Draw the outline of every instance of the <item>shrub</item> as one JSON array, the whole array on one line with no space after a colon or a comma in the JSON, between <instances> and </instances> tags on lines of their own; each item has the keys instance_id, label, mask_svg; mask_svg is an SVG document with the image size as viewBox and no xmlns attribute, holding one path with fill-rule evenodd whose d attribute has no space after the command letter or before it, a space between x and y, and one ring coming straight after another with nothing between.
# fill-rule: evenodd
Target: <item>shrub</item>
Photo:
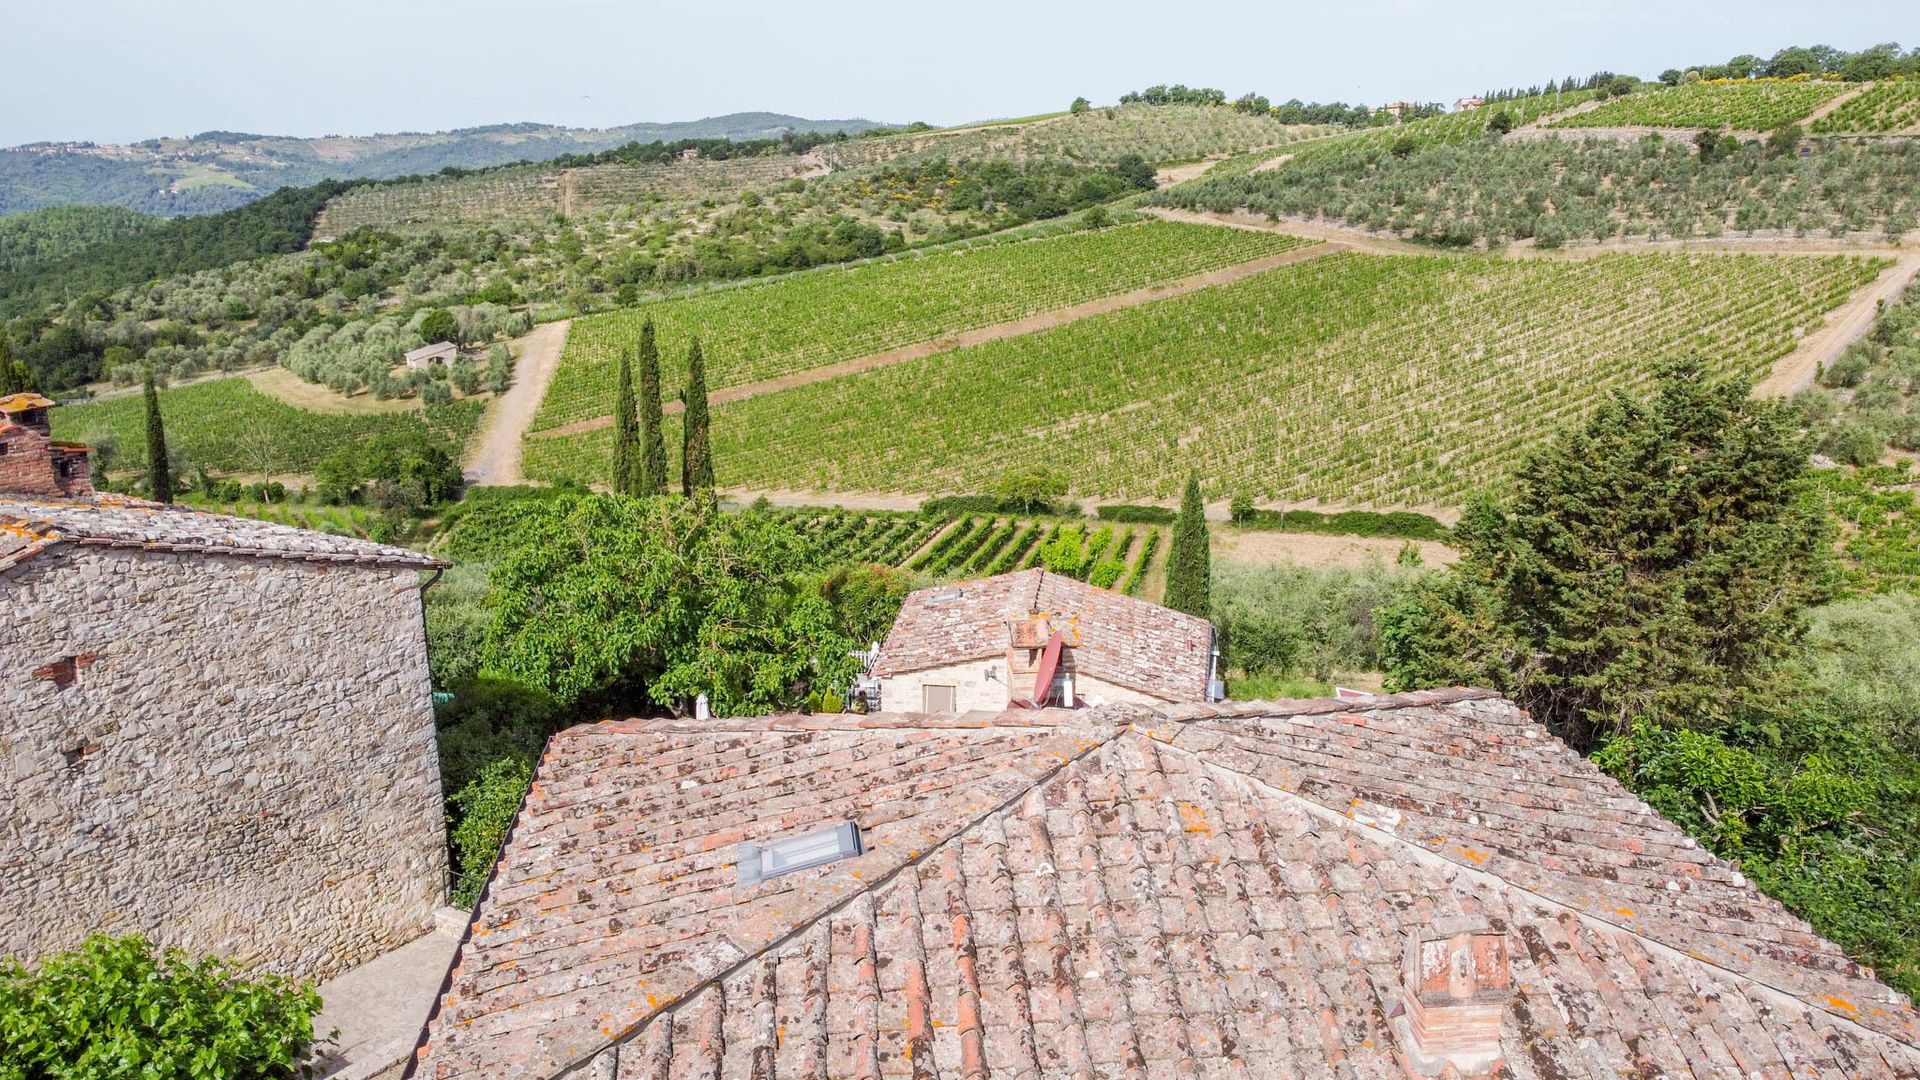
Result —
<instances>
[{"instance_id":1,"label":"shrub","mask_svg":"<svg viewBox=\"0 0 1920 1080\"><path fill-rule=\"evenodd\" d=\"M1088 582L1098 588L1109 589L1118 581L1127 568L1126 563L1113 559L1102 559L1093 566L1088 576Z\"/></svg>"},{"instance_id":2,"label":"shrub","mask_svg":"<svg viewBox=\"0 0 1920 1080\"><path fill-rule=\"evenodd\" d=\"M1249 517L1234 519L1244 528L1262 530L1445 541L1451 536L1450 530L1438 520L1427 515L1405 511L1382 513L1371 511L1346 511L1330 514L1306 510L1254 510Z\"/></svg>"},{"instance_id":3,"label":"shrub","mask_svg":"<svg viewBox=\"0 0 1920 1080\"><path fill-rule=\"evenodd\" d=\"M1231 501L1229 511L1231 520L1235 522L1245 522L1253 518L1256 511L1251 495L1243 491L1235 494Z\"/></svg>"},{"instance_id":4,"label":"shrub","mask_svg":"<svg viewBox=\"0 0 1920 1080\"><path fill-rule=\"evenodd\" d=\"M158 950L141 937L91 936L75 950L48 957L32 969L13 959L0 960L0 1077L23 1079L138 1077L142 1080L250 1080L301 1076L300 1064L314 1041L312 1023L323 1003L313 985L272 975L246 977L231 963L219 958L195 959L175 949Z\"/></svg>"},{"instance_id":5,"label":"shrub","mask_svg":"<svg viewBox=\"0 0 1920 1080\"><path fill-rule=\"evenodd\" d=\"M1170 508L1129 504L1112 504L1099 507L1097 511L1098 517L1103 520L1122 523L1171 524L1177 516L1177 512Z\"/></svg>"},{"instance_id":6,"label":"shrub","mask_svg":"<svg viewBox=\"0 0 1920 1080\"><path fill-rule=\"evenodd\" d=\"M469 908L477 901L533 775L530 759L510 755L486 765L474 780L454 794L450 802L454 809L449 839L456 876L450 899L455 906Z\"/></svg>"}]
</instances>

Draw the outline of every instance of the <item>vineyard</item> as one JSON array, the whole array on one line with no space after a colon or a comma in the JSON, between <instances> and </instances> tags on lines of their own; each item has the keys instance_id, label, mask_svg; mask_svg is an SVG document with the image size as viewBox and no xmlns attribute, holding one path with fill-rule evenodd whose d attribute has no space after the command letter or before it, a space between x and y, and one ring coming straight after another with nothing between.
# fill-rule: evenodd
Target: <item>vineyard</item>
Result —
<instances>
[{"instance_id":1,"label":"vineyard","mask_svg":"<svg viewBox=\"0 0 1920 1080\"><path fill-rule=\"evenodd\" d=\"M1215 494L1244 492L1259 500L1387 507L1458 505L1558 428L1578 421L1608 390L1645 390L1658 360L1698 355L1718 374L1756 378L1887 262L1853 257L1616 255L1575 262L1346 255L1324 257L1229 284L1063 326L722 405L715 412L715 457L722 484L755 488L920 492L977 490L1012 468L1043 460L1065 472L1080 496L1171 497L1191 467ZM527 441L529 474L596 482L606 474L610 441L600 432Z\"/></svg>"},{"instance_id":2,"label":"vineyard","mask_svg":"<svg viewBox=\"0 0 1920 1080\"><path fill-rule=\"evenodd\" d=\"M1920 133L1920 79L1880 81L1858 96L1843 103L1830 114L1812 124L1810 130L1817 134L1871 134L1905 132Z\"/></svg>"},{"instance_id":3,"label":"vineyard","mask_svg":"<svg viewBox=\"0 0 1920 1080\"><path fill-rule=\"evenodd\" d=\"M1533 237L1544 247L1585 239L1714 237L1767 232L1784 235L1876 234L1896 238L1920 225L1920 145L1910 140L1818 140L1805 156L1773 154L1757 143L1707 158L1694 154L1688 141L1651 139L1627 146L1612 140L1555 139L1434 146L1402 155L1378 148L1339 155L1321 154L1266 171L1206 178L1156 194L1154 203L1214 211L1249 210L1266 215L1320 218L1439 244L1497 243Z\"/></svg>"},{"instance_id":4,"label":"vineyard","mask_svg":"<svg viewBox=\"0 0 1920 1080\"><path fill-rule=\"evenodd\" d=\"M1594 110L1553 123L1553 127L1724 127L1739 131L1766 131L1804 118L1851 86L1836 82L1755 80L1699 82L1630 95L1607 103Z\"/></svg>"},{"instance_id":5,"label":"vineyard","mask_svg":"<svg viewBox=\"0 0 1920 1080\"><path fill-rule=\"evenodd\" d=\"M484 405L473 399L404 412L348 415L311 413L257 391L245 378L221 378L161 391L160 398L170 450L184 455L188 464L219 474L264 476L308 473L332 450L377 435L426 428L455 447L463 445L477 424ZM110 470L145 468L144 401L138 394L103 401L70 405L52 411L55 437L106 448Z\"/></svg>"},{"instance_id":6,"label":"vineyard","mask_svg":"<svg viewBox=\"0 0 1920 1080\"><path fill-rule=\"evenodd\" d=\"M1250 115L1226 107L1125 105L1028 123L975 127L953 131L859 139L828 145L819 152L837 169L851 169L893 160L939 156L953 160L1066 161L1085 164L1108 164L1127 154L1137 154L1150 162L1184 161L1286 144L1327 129L1285 124L1264 115Z\"/></svg>"},{"instance_id":7,"label":"vineyard","mask_svg":"<svg viewBox=\"0 0 1920 1080\"><path fill-rule=\"evenodd\" d=\"M987 515L941 518L917 514L855 511L807 507L776 511L808 537L821 567L847 563L875 563L906 568L941 579L990 576L1039 566L1102 587L1138 595L1161 545L1159 528L1149 525Z\"/></svg>"},{"instance_id":8,"label":"vineyard","mask_svg":"<svg viewBox=\"0 0 1920 1080\"><path fill-rule=\"evenodd\" d=\"M1141 224L793 275L763 284L684 297L574 321L559 370L531 427L536 432L609 414L614 395L613 380L619 353L635 347L643 320L654 319L666 370L681 366L692 334L701 334L710 387L719 388L768 379L1027 316L1284 252L1306 243L1291 237L1156 221Z\"/></svg>"},{"instance_id":9,"label":"vineyard","mask_svg":"<svg viewBox=\"0 0 1920 1080\"><path fill-rule=\"evenodd\" d=\"M1517 127L1591 101L1596 92L1583 90L1551 93L1499 102L1473 109L1383 127L1369 128L1305 142L1289 149L1290 162L1306 162L1328 156L1343 157L1375 151L1412 150L1443 146L1461 146L1484 140L1494 117L1503 114ZM1250 172L1270 158L1263 156L1229 161L1209 171L1208 177L1232 177Z\"/></svg>"}]
</instances>

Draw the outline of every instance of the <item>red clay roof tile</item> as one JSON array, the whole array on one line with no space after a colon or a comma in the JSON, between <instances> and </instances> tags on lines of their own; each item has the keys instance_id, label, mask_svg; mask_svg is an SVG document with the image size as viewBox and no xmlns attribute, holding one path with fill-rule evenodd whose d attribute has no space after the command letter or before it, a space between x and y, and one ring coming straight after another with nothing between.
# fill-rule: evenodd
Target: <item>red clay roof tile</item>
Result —
<instances>
[{"instance_id":1,"label":"red clay roof tile","mask_svg":"<svg viewBox=\"0 0 1920 1080\"><path fill-rule=\"evenodd\" d=\"M1920 1035L1911 1006L1507 703L1481 692L1452 691L1351 702L1228 703L1182 722L1106 710L1012 714L1016 724L912 728L910 718L825 717L590 725L557 736L460 953L415 1076L646 1076L1402 1076L1388 1017L1399 998L1401 950L1409 930L1468 923L1506 934L1514 989L1500 1028L1512 1076L1920 1076ZM871 827L869 854L742 889L731 866L734 837L772 837L845 819Z\"/></svg>"}]
</instances>

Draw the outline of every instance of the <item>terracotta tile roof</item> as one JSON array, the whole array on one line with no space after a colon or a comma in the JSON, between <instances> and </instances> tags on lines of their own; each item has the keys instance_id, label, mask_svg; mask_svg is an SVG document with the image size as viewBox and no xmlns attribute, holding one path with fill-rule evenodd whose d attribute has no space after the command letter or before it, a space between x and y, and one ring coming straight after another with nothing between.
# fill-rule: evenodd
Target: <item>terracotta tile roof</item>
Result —
<instances>
[{"instance_id":1,"label":"terracotta tile roof","mask_svg":"<svg viewBox=\"0 0 1920 1080\"><path fill-rule=\"evenodd\" d=\"M1513 1077L1920 1077L1920 1035L1911 1006L1507 703L1482 692L1453 691L1348 702L1257 703L1153 717L1120 709L1011 714L988 721L882 716L592 725L563 732L550 746L416 1057L412 1075L433 1077L1010 1076L1404 1077L1390 1024L1408 931L1474 922L1506 935L1515 990L1500 1017L1507 1068ZM736 882L734 847L847 820L871 831L866 855L744 887Z\"/></svg>"},{"instance_id":2,"label":"terracotta tile roof","mask_svg":"<svg viewBox=\"0 0 1920 1080\"><path fill-rule=\"evenodd\" d=\"M0 571L38 552L62 544L114 547L177 554L212 554L382 566L427 568L447 565L417 551L309 530L109 495L67 499L0 493ZM34 543L8 542L31 535Z\"/></svg>"},{"instance_id":3,"label":"terracotta tile roof","mask_svg":"<svg viewBox=\"0 0 1920 1080\"><path fill-rule=\"evenodd\" d=\"M920 590L909 595L881 648L873 674L885 676L1001 655L1009 648L1009 623L1037 612L1063 617L1077 626L1080 640L1074 651L1077 671L1168 701L1203 701L1206 697L1213 629L1208 621L1038 568Z\"/></svg>"}]
</instances>

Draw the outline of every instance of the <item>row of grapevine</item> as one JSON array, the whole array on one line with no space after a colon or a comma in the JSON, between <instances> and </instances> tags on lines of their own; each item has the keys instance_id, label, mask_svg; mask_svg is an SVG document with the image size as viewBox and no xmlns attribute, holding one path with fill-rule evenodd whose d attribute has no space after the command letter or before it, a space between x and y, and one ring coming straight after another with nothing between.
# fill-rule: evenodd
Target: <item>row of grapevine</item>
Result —
<instances>
[{"instance_id":1,"label":"row of grapevine","mask_svg":"<svg viewBox=\"0 0 1920 1080\"><path fill-rule=\"evenodd\" d=\"M1283 252L1305 242L1290 237L1156 221L1133 225L800 274L751 286L683 297L574 321L560 366L531 427L536 432L608 414L618 357L635 347L643 320L652 318L669 368L683 358L692 336L701 336L710 386L716 389L779 376L942 337Z\"/></svg>"},{"instance_id":2,"label":"row of grapevine","mask_svg":"<svg viewBox=\"0 0 1920 1080\"><path fill-rule=\"evenodd\" d=\"M188 464L219 474L264 475L310 474L327 453L378 435L424 430L458 449L474 431L483 410L482 402L471 399L399 412L356 414L317 413L302 409L259 391L246 378L232 377L193 383L161 391L160 398L170 449L183 455ZM144 469L145 410L140 395L128 395L99 401L67 405L51 412L54 438L108 447L109 467Z\"/></svg>"},{"instance_id":3,"label":"row of grapevine","mask_svg":"<svg viewBox=\"0 0 1920 1080\"><path fill-rule=\"evenodd\" d=\"M1811 132L1823 134L1880 133L1903 132L1920 127L1920 79L1894 79L1878 82L1856 97L1843 103L1831 113L1811 125Z\"/></svg>"},{"instance_id":4,"label":"row of grapevine","mask_svg":"<svg viewBox=\"0 0 1920 1080\"><path fill-rule=\"evenodd\" d=\"M1122 584L1121 591L1130 596L1138 596L1141 590L1144 576L1151 564L1160 542L1161 532L1151 531L1147 535L1143 546Z\"/></svg>"},{"instance_id":5,"label":"row of grapevine","mask_svg":"<svg viewBox=\"0 0 1920 1080\"><path fill-rule=\"evenodd\" d=\"M914 492L976 490L1021 464L1046 459L1066 472L1079 495L1171 498L1192 467L1211 491L1244 492L1265 500L1387 507L1458 505L1560 426L1577 422L1611 389L1644 390L1661 359L1697 356L1719 374L1758 378L1847 297L1886 268L1886 260L1848 257L1628 253L1577 261L1379 256L1343 253L1016 339L1007 339L724 405L715 410L716 461L724 484L758 488ZM576 438L528 440L528 467L541 476L603 477L608 443ZM873 402L887 402L887 422L871 421Z\"/></svg>"},{"instance_id":6,"label":"row of grapevine","mask_svg":"<svg viewBox=\"0 0 1920 1080\"><path fill-rule=\"evenodd\" d=\"M1778 80L1706 81L1639 93L1608 102L1599 108L1554 122L1554 127L1722 127L1744 131L1766 131L1804 118L1832 98L1852 88L1849 84L1834 82Z\"/></svg>"}]
</instances>

